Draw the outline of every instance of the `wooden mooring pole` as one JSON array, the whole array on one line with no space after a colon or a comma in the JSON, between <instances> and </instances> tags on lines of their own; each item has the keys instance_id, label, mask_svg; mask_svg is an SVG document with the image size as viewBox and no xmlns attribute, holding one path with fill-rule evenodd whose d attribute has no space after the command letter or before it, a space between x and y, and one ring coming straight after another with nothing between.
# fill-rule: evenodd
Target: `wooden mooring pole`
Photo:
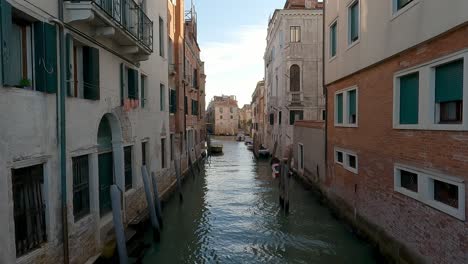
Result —
<instances>
[{"instance_id":1,"label":"wooden mooring pole","mask_svg":"<svg viewBox=\"0 0 468 264\"><path fill-rule=\"evenodd\" d=\"M150 185L148 177L148 173L145 165L141 167L143 181L148 207L151 223L152 223L154 240L157 242L161 241L160 240L160 228L159 223L157 219L154 203L152 196L151 197Z\"/></svg>"},{"instance_id":2,"label":"wooden mooring pole","mask_svg":"<svg viewBox=\"0 0 468 264\"><path fill-rule=\"evenodd\" d=\"M163 227L163 220L161 204L160 200L159 195L157 184L157 178L154 172L151 173L151 174L153 190L156 213L156 214L160 228L162 229Z\"/></svg>"},{"instance_id":3,"label":"wooden mooring pole","mask_svg":"<svg viewBox=\"0 0 468 264\"><path fill-rule=\"evenodd\" d=\"M114 227L116 235L118 253L119 257L120 264L128 264L128 254L126 246L126 240L124 227L122 218L121 203L121 192L115 184L110 187L111 197L111 201Z\"/></svg>"}]
</instances>

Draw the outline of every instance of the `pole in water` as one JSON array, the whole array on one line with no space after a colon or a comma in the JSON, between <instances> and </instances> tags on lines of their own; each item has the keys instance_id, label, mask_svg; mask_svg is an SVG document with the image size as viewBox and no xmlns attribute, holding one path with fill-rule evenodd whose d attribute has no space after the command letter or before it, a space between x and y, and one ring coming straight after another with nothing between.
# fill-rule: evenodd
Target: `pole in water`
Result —
<instances>
[{"instance_id":1,"label":"pole in water","mask_svg":"<svg viewBox=\"0 0 468 264\"><path fill-rule=\"evenodd\" d=\"M156 214L159 224L160 227L162 230L163 226L162 210L157 185L157 180L156 176L154 172L151 173L151 174L153 190L154 195L154 199L156 210Z\"/></svg>"},{"instance_id":2,"label":"pole in water","mask_svg":"<svg viewBox=\"0 0 468 264\"><path fill-rule=\"evenodd\" d=\"M284 191L284 209L286 214L289 214L289 165L287 164L285 164L284 169L285 170L284 177L284 181L283 185Z\"/></svg>"},{"instance_id":3,"label":"pole in water","mask_svg":"<svg viewBox=\"0 0 468 264\"><path fill-rule=\"evenodd\" d=\"M176 178L179 192L180 201L183 202L182 186L181 183L181 173L180 158L179 160L175 160L174 162L176 174Z\"/></svg>"},{"instance_id":4,"label":"pole in water","mask_svg":"<svg viewBox=\"0 0 468 264\"><path fill-rule=\"evenodd\" d=\"M111 201L113 217L114 226L115 230L120 264L128 264L128 255L126 245L126 241L124 228L122 219L121 206L121 192L115 184L110 187L111 195Z\"/></svg>"},{"instance_id":5,"label":"pole in water","mask_svg":"<svg viewBox=\"0 0 468 264\"><path fill-rule=\"evenodd\" d=\"M148 177L148 173L146 167L147 166L142 166L141 171L142 171L142 175L146 198L147 199L149 214L153 229L153 233L155 242L159 242L160 240L160 227L157 218L155 210L155 208L153 200L151 196L150 185Z\"/></svg>"}]
</instances>

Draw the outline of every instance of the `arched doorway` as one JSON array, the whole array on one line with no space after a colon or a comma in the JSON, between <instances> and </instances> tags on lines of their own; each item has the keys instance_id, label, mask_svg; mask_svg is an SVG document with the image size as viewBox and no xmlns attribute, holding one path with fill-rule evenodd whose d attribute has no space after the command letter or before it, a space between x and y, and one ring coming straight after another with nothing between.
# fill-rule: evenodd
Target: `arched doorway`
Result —
<instances>
[{"instance_id":1,"label":"arched doorway","mask_svg":"<svg viewBox=\"0 0 468 264\"><path fill-rule=\"evenodd\" d=\"M97 140L98 152L99 196L99 208L100 216L102 217L112 211L110 193L110 186L114 184L118 185L121 189L123 186L122 180L123 168L122 170L123 157L123 153L121 132L119 123L116 117L111 114L106 114L101 119L98 127Z\"/></svg>"}]
</instances>

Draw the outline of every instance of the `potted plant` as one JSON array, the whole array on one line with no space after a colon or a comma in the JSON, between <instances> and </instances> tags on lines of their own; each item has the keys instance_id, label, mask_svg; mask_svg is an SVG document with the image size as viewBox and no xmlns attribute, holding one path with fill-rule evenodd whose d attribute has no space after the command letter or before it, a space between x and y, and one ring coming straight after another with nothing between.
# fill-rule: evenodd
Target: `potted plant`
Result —
<instances>
[{"instance_id":1,"label":"potted plant","mask_svg":"<svg viewBox=\"0 0 468 264\"><path fill-rule=\"evenodd\" d=\"M30 80L28 79L21 79L19 86L20 87L28 90L32 90L32 85Z\"/></svg>"}]
</instances>

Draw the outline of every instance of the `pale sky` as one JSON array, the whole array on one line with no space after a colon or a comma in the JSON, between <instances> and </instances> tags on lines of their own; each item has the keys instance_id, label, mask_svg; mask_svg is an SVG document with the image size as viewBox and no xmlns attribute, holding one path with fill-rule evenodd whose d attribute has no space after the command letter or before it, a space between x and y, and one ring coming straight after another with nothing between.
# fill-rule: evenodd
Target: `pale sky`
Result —
<instances>
[{"instance_id":1,"label":"pale sky","mask_svg":"<svg viewBox=\"0 0 468 264\"><path fill-rule=\"evenodd\" d=\"M275 10L284 6L285 0L196 0L195 4L198 15L198 40L201 50L201 56L205 63L205 72L207 76L206 91L206 99L207 105L214 95L236 95L240 108L245 104L250 104L252 94L258 81L262 80L264 75L264 69L263 56L266 45L266 39L268 20ZM185 0L186 9L190 6L190 0Z\"/></svg>"}]
</instances>

